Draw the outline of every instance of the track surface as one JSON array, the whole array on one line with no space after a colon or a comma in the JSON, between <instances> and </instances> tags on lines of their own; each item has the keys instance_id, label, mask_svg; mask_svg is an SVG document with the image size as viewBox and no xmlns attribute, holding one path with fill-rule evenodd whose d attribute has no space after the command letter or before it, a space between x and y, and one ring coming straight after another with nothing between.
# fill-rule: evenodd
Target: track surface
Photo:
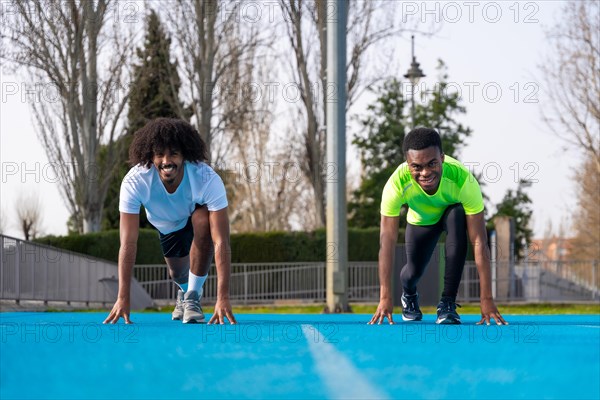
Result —
<instances>
[{"instance_id":1,"label":"track surface","mask_svg":"<svg viewBox=\"0 0 600 400\"><path fill-rule=\"evenodd\" d=\"M1 313L0 318L0 398L129 398L144 399L167 398L327 398L331 399L460 398L495 399L518 398L600 398L600 315L506 316L510 326L476 326L477 316L465 315L461 326L437 326L433 315L426 315L423 322L368 326L369 315L238 315L238 326L186 325L170 320L170 314L132 314L133 325L103 325L104 313Z\"/></svg>"}]
</instances>

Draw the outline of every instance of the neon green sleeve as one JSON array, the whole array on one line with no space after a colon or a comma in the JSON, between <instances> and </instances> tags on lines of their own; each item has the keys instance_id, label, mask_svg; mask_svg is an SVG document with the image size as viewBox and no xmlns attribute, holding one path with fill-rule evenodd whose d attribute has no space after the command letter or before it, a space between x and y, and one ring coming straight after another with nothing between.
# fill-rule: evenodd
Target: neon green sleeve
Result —
<instances>
[{"instance_id":1,"label":"neon green sleeve","mask_svg":"<svg viewBox=\"0 0 600 400\"><path fill-rule=\"evenodd\" d=\"M400 181L397 177L395 172L388 180L383 190L382 196L381 207L381 215L391 217L395 217L399 216L402 205L406 203L405 202L400 185Z\"/></svg>"},{"instance_id":2,"label":"neon green sleeve","mask_svg":"<svg viewBox=\"0 0 600 400\"><path fill-rule=\"evenodd\" d=\"M459 198L463 206L466 215L472 215L477 214L483 211L484 207L482 195L481 191L480 186L475 177L469 172L469 175L460 191Z\"/></svg>"}]
</instances>

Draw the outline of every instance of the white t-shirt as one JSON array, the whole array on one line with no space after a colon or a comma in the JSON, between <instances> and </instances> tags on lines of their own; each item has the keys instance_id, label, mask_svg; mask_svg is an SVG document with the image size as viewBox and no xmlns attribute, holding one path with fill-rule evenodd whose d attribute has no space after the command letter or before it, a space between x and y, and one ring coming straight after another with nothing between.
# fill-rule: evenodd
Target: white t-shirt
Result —
<instances>
[{"instance_id":1,"label":"white t-shirt","mask_svg":"<svg viewBox=\"0 0 600 400\"><path fill-rule=\"evenodd\" d=\"M182 229L195 208L196 204L206 205L209 211L215 211L225 208L228 204L224 185L221 179L211 167L204 163L194 163L185 161L184 166L184 175L182 181L174 193L168 193L159 176L157 169L153 165L149 168L139 165L132 167L123 180L120 191L119 211L132 214L139 214L141 205L145 207L148 221L163 234L167 234Z\"/></svg>"}]
</instances>

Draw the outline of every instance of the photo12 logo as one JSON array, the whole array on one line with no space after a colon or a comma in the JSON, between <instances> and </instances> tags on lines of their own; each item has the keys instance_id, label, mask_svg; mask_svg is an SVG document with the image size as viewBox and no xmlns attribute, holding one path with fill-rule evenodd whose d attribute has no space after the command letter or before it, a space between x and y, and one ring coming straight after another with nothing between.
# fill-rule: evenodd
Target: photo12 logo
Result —
<instances>
[{"instance_id":1,"label":"photo12 logo","mask_svg":"<svg viewBox=\"0 0 600 400\"><path fill-rule=\"evenodd\" d=\"M411 82L403 82L402 89L402 93L404 101L410 101L414 92L416 101L427 103L434 100L434 95L438 95L446 98L451 97L455 97L459 100L470 104L483 102L493 104L499 103L501 101L518 104L538 104L539 100L538 95L540 91L540 85L535 81L502 83L493 81L481 82L472 81L454 82L435 82L432 84L426 81L422 81L413 86Z\"/></svg>"},{"instance_id":2,"label":"photo12 logo","mask_svg":"<svg viewBox=\"0 0 600 400\"><path fill-rule=\"evenodd\" d=\"M328 343L337 343L338 339L336 338L339 328L335 323L313 324L308 325L290 322L260 323L252 322L248 323L233 325L202 325L200 335L203 343L219 341L220 342L251 343L263 342L270 343L276 343L280 342L289 343L297 343L303 340Z\"/></svg>"},{"instance_id":3,"label":"photo12 logo","mask_svg":"<svg viewBox=\"0 0 600 400\"><path fill-rule=\"evenodd\" d=\"M20 322L3 322L0 326L0 343L4 344L17 342L26 343L30 342L35 343L56 343L60 342L73 343L77 342L94 343L102 341L111 341L115 343L138 343L138 336L139 326L134 324L124 325L123 324L107 325L92 322L83 324L76 322L70 322L56 323L52 322L44 323L38 322L34 323Z\"/></svg>"},{"instance_id":4,"label":"photo12 logo","mask_svg":"<svg viewBox=\"0 0 600 400\"><path fill-rule=\"evenodd\" d=\"M401 19L403 23L417 20L422 23L441 23L443 22L453 24L462 22L473 23L479 22L494 23L498 23L504 20L516 23L526 23L528 24L539 23L537 16L540 8L538 2L480 2L476 1L454 2L426 1L416 2L401 2Z\"/></svg>"},{"instance_id":5,"label":"photo12 logo","mask_svg":"<svg viewBox=\"0 0 600 400\"><path fill-rule=\"evenodd\" d=\"M487 325L438 325L416 324L400 324L401 332L401 339L402 343L415 342L427 343L431 342L436 343L456 343L461 342L474 343L478 342L495 343L502 341L511 341L514 343L527 343L534 344L539 342L539 326L534 324L499 326L495 324Z\"/></svg>"}]
</instances>

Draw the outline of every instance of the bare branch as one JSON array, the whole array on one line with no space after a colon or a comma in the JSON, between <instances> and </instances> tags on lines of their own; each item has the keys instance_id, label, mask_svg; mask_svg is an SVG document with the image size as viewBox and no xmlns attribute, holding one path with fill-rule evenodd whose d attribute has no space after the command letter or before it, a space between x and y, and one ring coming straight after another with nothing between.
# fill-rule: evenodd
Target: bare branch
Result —
<instances>
[{"instance_id":1,"label":"bare branch","mask_svg":"<svg viewBox=\"0 0 600 400\"><path fill-rule=\"evenodd\" d=\"M111 0L55 2L48 0L32 0L25 2L14 0L10 5L15 12L5 17L11 21L2 25L3 57L15 66L25 66L30 81L39 84L51 84L57 91L56 99L37 99L30 103L36 124L37 135L45 146L48 158L60 177L59 182L67 205L72 215L83 222L83 229L87 231L99 231L103 204L107 186L103 178L111 174L113 167L109 161L114 159L112 143L117 139L116 129L125 106L126 96L116 96L127 70L132 48L132 41L126 38L126 34L120 27L108 25L107 14L111 4ZM99 157L101 144L108 144L108 152L103 160Z\"/></svg>"},{"instance_id":2,"label":"bare branch","mask_svg":"<svg viewBox=\"0 0 600 400\"><path fill-rule=\"evenodd\" d=\"M325 188L322 167L324 165L327 87L326 74L327 45L326 36L327 13L325 0L306 2L299 0L280 0L279 4L284 16L288 42L295 58L292 72L301 91L301 102L297 111L303 116L302 131L296 133L302 137L304 143L303 170L313 189L315 207L321 226L325 225ZM348 1L347 46L348 51L347 64L347 90L346 109L350 107L364 90L365 84L373 80L364 67L369 51L378 43L387 38L400 34L403 28L395 27L393 16L394 3L377 1ZM315 87L320 87L320 93L313 93Z\"/></svg>"},{"instance_id":3,"label":"bare branch","mask_svg":"<svg viewBox=\"0 0 600 400\"><path fill-rule=\"evenodd\" d=\"M600 29L600 6L597 1L585 1L566 3L560 20L547 34L552 50L551 54L540 67L543 77L544 86L552 100L542 108L542 115L549 128L569 145L591 155L596 165L597 173L600 173L600 42L598 33Z\"/></svg>"},{"instance_id":4,"label":"bare branch","mask_svg":"<svg viewBox=\"0 0 600 400\"><path fill-rule=\"evenodd\" d=\"M16 213L18 220L18 224L22 232L25 239L26 240L34 239L40 235L41 231L42 216L41 203L38 195L31 193L26 195L21 192L15 205Z\"/></svg>"}]
</instances>

